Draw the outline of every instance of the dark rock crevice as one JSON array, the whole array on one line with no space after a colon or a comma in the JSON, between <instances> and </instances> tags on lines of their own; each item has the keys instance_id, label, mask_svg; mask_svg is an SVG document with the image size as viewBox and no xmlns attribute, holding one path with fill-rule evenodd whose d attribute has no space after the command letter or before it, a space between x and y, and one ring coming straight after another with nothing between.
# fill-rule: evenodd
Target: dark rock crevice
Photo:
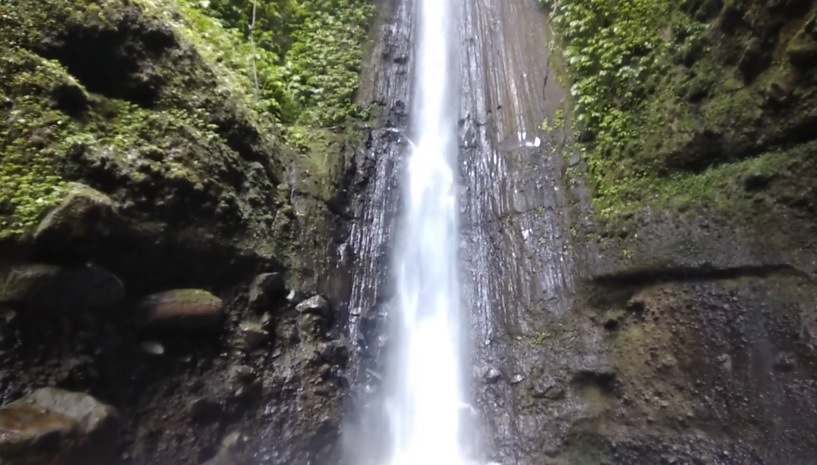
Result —
<instances>
[{"instance_id":1,"label":"dark rock crevice","mask_svg":"<svg viewBox=\"0 0 817 465\"><path fill-rule=\"evenodd\" d=\"M814 276L806 271L789 264L773 264L726 267L717 267L709 264L698 266L679 266L647 267L595 276L588 281L582 292L590 304L595 306L624 305L628 303L631 297L643 289L653 286L672 283L685 284L712 282L750 278L764 279L777 276L792 278L811 285L817 284Z\"/></svg>"},{"instance_id":2,"label":"dark rock crevice","mask_svg":"<svg viewBox=\"0 0 817 465\"><path fill-rule=\"evenodd\" d=\"M110 98L125 100L139 106L150 108L155 106L166 83L156 71L156 66L168 49L179 46L171 30L158 23L147 23L142 20L139 13L131 7L115 24L106 24L100 20L95 24L68 23L65 28L37 46L36 50L44 57L58 60L88 91Z\"/></svg>"},{"instance_id":3,"label":"dark rock crevice","mask_svg":"<svg viewBox=\"0 0 817 465\"><path fill-rule=\"evenodd\" d=\"M695 267L690 266L642 268L601 275L593 277L591 283L603 287L628 287L641 288L657 284L673 282L687 282L710 281L745 278L746 277L763 278L775 275L787 275L803 278L811 282L815 281L813 276L807 272L789 264L776 264L750 265L730 267L717 267L710 264L705 264Z\"/></svg>"}]
</instances>

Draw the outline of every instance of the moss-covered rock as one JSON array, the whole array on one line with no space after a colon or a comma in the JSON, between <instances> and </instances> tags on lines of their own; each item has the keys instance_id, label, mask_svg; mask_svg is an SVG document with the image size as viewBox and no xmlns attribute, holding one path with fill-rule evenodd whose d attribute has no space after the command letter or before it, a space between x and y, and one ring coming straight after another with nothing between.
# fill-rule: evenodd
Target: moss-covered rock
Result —
<instances>
[{"instance_id":1,"label":"moss-covered rock","mask_svg":"<svg viewBox=\"0 0 817 465\"><path fill-rule=\"evenodd\" d=\"M577 129L581 130L594 189L596 210L603 216L621 218L649 205L660 206L667 199L694 205L703 203L701 185L713 182L718 173L737 172L757 163L751 158L813 139L817 125L815 75L809 68L810 47L815 43L812 30L817 12L814 2L726 2L716 1L668 2L661 0L632 1L627 7L610 2L544 2L553 6L554 26L564 40L567 65L572 77ZM676 189L681 184L698 186L693 190ZM729 178L721 178L716 184L729 183ZM732 168L718 169L723 165L736 165Z\"/></svg>"},{"instance_id":2,"label":"moss-covered rock","mask_svg":"<svg viewBox=\"0 0 817 465\"><path fill-rule=\"evenodd\" d=\"M0 129L0 177L3 181L0 193L0 236L9 249L38 249L31 239L35 227L48 211L70 193L68 181L80 181L110 197L126 225L106 241L98 241L83 259L100 259L127 278L143 273L143 267L158 267L167 250L149 253L159 239L181 255L203 253L198 259L207 259L209 248L265 261L275 260L273 225L281 199L276 198L276 186L283 182L284 166L291 164L294 154L279 143L273 121L259 112L248 94L249 80L219 62L218 47L229 46L212 30L195 29L202 17L189 14L184 4L96 2L80 3L57 0L38 6L22 0L0 5L4 19L0 27L0 38L4 45L2 73L2 119L8 123ZM175 275L194 265L193 255L179 261ZM125 243L135 250L116 259L111 253ZM66 251L50 246L46 258L57 259Z\"/></svg>"}]
</instances>

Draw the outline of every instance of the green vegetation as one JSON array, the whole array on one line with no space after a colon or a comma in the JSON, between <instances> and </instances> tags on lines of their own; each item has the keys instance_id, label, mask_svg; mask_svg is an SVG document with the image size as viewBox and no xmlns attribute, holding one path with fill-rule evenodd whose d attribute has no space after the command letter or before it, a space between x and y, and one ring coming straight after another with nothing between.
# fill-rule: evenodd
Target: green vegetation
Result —
<instances>
[{"instance_id":1,"label":"green vegetation","mask_svg":"<svg viewBox=\"0 0 817 465\"><path fill-rule=\"evenodd\" d=\"M341 123L350 116L360 116L363 112L354 102L362 60L363 48L374 11L373 1L369 0L274 0L255 4L255 25L252 27L253 0L204 0L198 4L201 10L218 19L230 34L241 37L244 60L234 60L234 69L242 69L246 75L257 76L259 97L283 123L325 127ZM251 59L254 42L255 60Z\"/></svg>"},{"instance_id":2,"label":"green vegetation","mask_svg":"<svg viewBox=\"0 0 817 465\"><path fill-rule=\"evenodd\" d=\"M64 183L52 161L54 152L50 145L64 135L71 124L70 120L57 112L42 112L40 101L42 97L59 77L60 68L53 63L39 62L30 55L17 56L6 53L0 61L0 103L9 101L9 88L23 89L28 93L18 100L14 110L10 112L5 124L0 126L0 191L0 238L20 234L34 227L47 210L58 202Z\"/></svg>"},{"instance_id":3,"label":"green vegetation","mask_svg":"<svg viewBox=\"0 0 817 465\"><path fill-rule=\"evenodd\" d=\"M60 198L67 179L81 179L87 163L103 164L108 172L118 170L128 181L149 184L156 176L188 185L200 193L213 188L201 182L217 174L203 172L235 156L260 163L278 182L284 178L286 166L295 172L294 179L320 199L332 196L331 179L340 160L338 141L347 138L338 127L365 114L354 102L364 45L374 8L371 0L274 1L259 3L252 37L248 36L253 2L237 0L216 2L181 0L135 0L131 6L106 0L78 3L73 0L47 0L45 5L35 5L29 0L13 0L0 4L0 46L5 51L0 60L0 115L8 123L0 126L0 238L25 236ZM60 44L69 28L78 37L100 35L95 44L116 37L129 50L133 66L144 66L145 76L117 76L118 88L141 85L138 79L150 79L159 84L157 98L149 103L101 89L88 90L78 76L42 51L43 44ZM169 32L168 54L150 56L151 63L142 63L147 30ZM278 133L301 154L296 157L276 143ZM137 18L124 18L129 9L136 9ZM80 165L71 157L85 157Z\"/></svg>"},{"instance_id":4,"label":"green vegetation","mask_svg":"<svg viewBox=\"0 0 817 465\"><path fill-rule=\"evenodd\" d=\"M546 341L554 335L548 331L539 331L532 336L531 341L533 344L540 345L544 345Z\"/></svg>"},{"instance_id":5,"label":"green vegetation","mask_svg":"<svg viewBox=\"0 0 817 465\"><path fill-rule=\"evenodd\" d=\"M787 95L798 78L782 52L793 35L817 15L817 5L812 5L810 14L783 14L760 1L743 2L646 0L611 1L597 0L541 0L551 11L553 27L562 41L563 55L572 81L570 88L574 115L573 128L587 163L593 186L595 207L601 217L626 217L647 205L674 206L706 205L726 209L735 207L736 191L742 187L742 177L753 170L779 171L787 161L765 137L776 137L799 124L795 113L782 115L768 102L767 95ZM771 20L790 22L778 38L777 51L756 46ZM556 126L549 121L544 128Z\"/></svg>"},{"instance_id":6,"label":"green vegetation","mask_svg":"<svg viewBox=\"0 0 817 465\"><path fill-rule=\"evenodd\" d=\"M680 47L696 42L706 27L681 12L678 2L666 0L650 0L616 1L542 0L552 13L552 23L565 44L563 54L573 81L570 90L574 105L575 129L580 132L580 139L587 142L583 147L593 177L597 204L602 215L614 214L629 202L645 200L641 187L654 184L651 178L655 173L654 159L644 154L650 130L655 129L648 110L661 84L657 81L671 67L670 56Z\"/></svg>"}]
</instances>

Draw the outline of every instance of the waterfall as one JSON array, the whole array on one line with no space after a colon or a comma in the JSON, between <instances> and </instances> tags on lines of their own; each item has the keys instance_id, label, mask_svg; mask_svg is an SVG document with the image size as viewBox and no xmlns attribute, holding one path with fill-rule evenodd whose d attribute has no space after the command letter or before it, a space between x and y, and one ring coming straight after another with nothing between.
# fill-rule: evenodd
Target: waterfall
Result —
<instances>
[{"instance_id":1,"label":"waterfall","mask_svg":"<svg viewBox=\"0 0 817 465\"><path fill-rule=\"evenodd\" d=\"M465 462L461 440L460 412L464 403L462 367L461 320L457 249L459 244L457 190L455 171L458 147L457 133L458 101L452 40L456 35L455 9L452 0L421 0L417 11L418 31L412 116L412 143L404 187L404 215L394 261L396 272L396 321L392 328L393 349L387 370L385 407L390 426L391 446L389 462L393 465L456 465Z\"/></svg>"}]
</instances>

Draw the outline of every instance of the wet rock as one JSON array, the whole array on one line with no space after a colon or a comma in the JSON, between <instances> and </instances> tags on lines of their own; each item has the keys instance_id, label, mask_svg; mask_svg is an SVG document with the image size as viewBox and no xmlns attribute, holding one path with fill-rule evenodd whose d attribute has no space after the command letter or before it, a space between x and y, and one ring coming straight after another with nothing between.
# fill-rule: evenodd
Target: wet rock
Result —
<instances>
[{"instance_id":1,"label":"wet rock","mask_svg":"<svg viewBox=\"0 0 817 465\"><path fill-rule=\"evenodd\" d=\"M270 303L279 298L285 297L286 293L286 288L284 280L280 273L263 273L255 277L249 288L249 306L257 308Z\"/></svg>"},{"instance_id":2,"label":"wet rock","mask_svg":"<svg viewBox=\"0 0 817 465\"><path fill-rule=\"evenodd\" d=\"M189 411L191 420L200 424L207 424L212 423L218 420L222 413L222 407L218 402L207 398L198 398L191 402L189 406Z\"/></svg>"},{"instance_id":3,"label":"wet rock","mask_svg":"<svg viewBox=\"0 0 817 465\"><path fill-rule=\"evenodd\" d=\"M315 295L297 305L295 309L298 313L324 316L328 316L330 312L329 302L321 296Z\"/></svg>"},{"instance_id":4,"label":"wet rock","mask_svg":"<svg viewBox=\"0 0 817 465\"><path fill-rule=\"evenodd\" d=\"M486 371L484 375L484 379L487 383L492 384L497 382L502 376L502 372L498 368L492 367Z\"/></svg>"},{"instance_id":5,"label":"wet rock","mask_svg":"<svg viewBox=\"0 0 817 465\"><path fill-rule=\"evenodd\" d=\"M113 462L118 440L120 421L116 410L88 395L54 388L43 388L21 399L0 408L0 460L12 463L39 464L53 463L64 464L104 464Z\"/></svg>"},{"instance_id":6,"label":"wet rock","mask_svg":"<svg viewBox=\"0 0 817 465\"><path fill-rule=\"evenodd\" d=\"M536 382L531 389L531 396L537 399L558 400L565 398L566 394L565 390L556 383L551 380L541 380Z\"/></svg>"},{"instance_id":7,"label":"wet rock","mask_svg":"<svg viewBox=\"0 0 817 465\"><path fill-rule=\"evenodd\" d=\"M345 367L349 360L349 348L341 341L332 341L321 345L320 349L321 359L333 365Z\"/></svg>"},{"instance_id":8,"label":"wet rock","mask_svg":"<svg viewBox=\"0 0 817 465\"><path fill-rule=\"evenodd\" d=\"M301 292L294 290L290 290L287 294L286 296L286 300L291 303L294 302L302 300L304 297Z\"/></svg>"},{"instance_id":9,"label":"wet rock","mask_svg":"<svg viewBox=\"0 0 817 465\"><path fill-rule=\"evenodd\" d=\"M0 303L26 309L39 310L82 310L106 307L120 302L124 296L124 286L118 278L101 267L93 266L66 268L55 265L41 264L29 264L12 267L5 275L5 279L0 284Z\"/></svg>"},{"instance_id":10,"label":"wet rock","mask_svg":"<svg viewBox=\"0 0 817 465\"><path fill-rule=\"evenodd\" d=\"M583 362L574 369L574 382L580 385L585 386L594 385L605 391L612 390L617 374L613 367L595 360L590 359Z\"/></svg>"},{"instance_id":11,"label":"wet rock","mask_svg":"<svg viewBox=\"0 0 817 465\"><path fill-rule=\"evenodd\" d=\"M203 290L193 289L182 289L180 290L172 290L150 295L140 303L139 310L142 326L149 329L200 330L214 330L220 327L222 319L222 300Z\"/></svg>"},{"instance_id":12,"label":"wet rock","mask_svg":"<svg viewBox=\"0 0 817 465\"><path fill-rule=\"evenodd\" d=\"M254 371L251 367L244 365L236 365L229 368L230 378L232 383L236 383L240 385L244 385L249 384L256 380L257 377Z\"/></svg>"},{"instance_id":13,"label":"wet rock","mask_svg":"<svg viewBox=\"0 0 817 465\"><path fill-rule=\"evenodd\" d=\"M249 350L253 350L266 343L271 340L271 336L263 327L261 323L252 321L245 321L239 324L239 328L245 345Z\"/></svg>"},{"instance_id":14,"label":"wet rock","mask_svg":"<svg viewBox=\"0 0 817 465\"><path fill-rule=\"evenodd\" d=\"M320 316L309 314L304 314L298 318L296 327L294 332L290 331L288 335L289 336L284 338L294 342L298 340L308 340L319 337L322 335L324 327L322 318Z\"/></svg>"},{"instance_id":15,"label":"wet rock","mask_svg":"<svg viewBox=\"0 0 817 465\"><path fill-rule=\"evenodd\" d=\"M785 352L780 352L775 358L773 365L773 370L780 372L789 372L793 371L796 365L796 358L793 353Z\"/></svg>"},{"instance_id":16,"label":"wet rock","mask_svg":"<svg viewBox=\"0 0 817 465\"><path fill-rule=\"evenodd\" d=\"M67 193L61 203L47 214L39 224L34 234L35 242L59 245L73 242L90 240L108 233L117 217L114 202L105 194L83 184L73 183L68 189Z\"/></svg>"}]
</instances>

